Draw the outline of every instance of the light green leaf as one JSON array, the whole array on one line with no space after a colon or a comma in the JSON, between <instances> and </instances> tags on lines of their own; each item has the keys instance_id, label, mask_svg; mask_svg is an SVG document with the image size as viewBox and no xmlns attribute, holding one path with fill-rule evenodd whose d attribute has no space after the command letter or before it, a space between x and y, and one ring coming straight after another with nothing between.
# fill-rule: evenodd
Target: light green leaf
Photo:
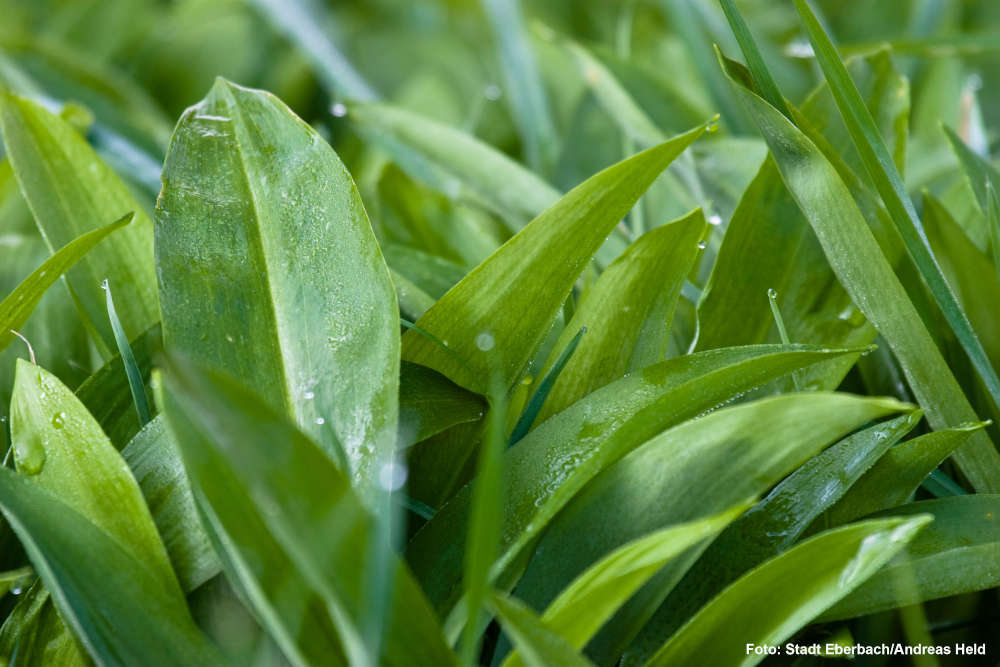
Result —
<instances>
[{"instance_id":1,"label":"light green leaf","mask_svg":"<svg viewBox=\"0 0 1000 667\"><path fill-rule=\"evenodd\" d=\"M746 652L746 645L778 645L867 579L902 549L933 518L927 515L919 515L911 519L887 519L861 523L824 533L771 560L734 583L704 608L686 625L647 663L650 667L683 664L726 664L748 666L758 664L765 656ZM763 598L771 601L766 605L758 604Z\"/></svg>"},{"instance_id":2,"label":"light green leaf","mask_svg":"<svg viewBox=\"0 0 1000 667\"><path fill-rule=\"evenodd\" d=\"M805 533L813 521L846 493L890 448L922 419L922 413L917 410L903 416L871 427L851 435L811 459L775 487L767 497L723 531L685 575L634 644L632 652L653 651L662 643L662 638L673 633L704 604L744 573L791 547Z\"/></svg>"},{"instance_id":3,"label":"light green leaf","mask_svg":"<svg viewBox=\"0 0 1000 667\"><path fill-rule=\"evenodd\" d=\"M168 581L156 572L154 563L139 559L135 550L93 523L88 518L41 486L6 469L0 469L0 508L22 542L45 587L50 591L63 618L96 662L102 665L143 665L152 655L169 664L214 666L225 662L195 625L175 581Z\"/></svg>"},{"instance_id":4,"label":"light green leaf","mask_svg":"<svg viewBox=\"0 0 1000 667\"><path fill-rule=\"evenodd\" d=\"M331 147L274 96L218 79L206 98L181 116L164 168L164 188L157 205L156 240L166 349L229 371L319 441L332 457L342 445L356 482L371 483L376 460L386 461L396 436L399 342L397 302L392 284L353 181Z\"/></svg>"},{"instance_id":5,"label":"light green leaf","mask_svg":"<svg viewBox=\"0 0 1000 667\"><path fill-rule=\"evenodd\" d=\"M483 393L491 370L506 389L518 382L576 280L596 250L662 170L706 130L704 125L598 173L560 199L476 268L442 298L417 322L422 328L446 342L450 349L467 363L461 364L454 356L412 330L403 336L403 358L436 369L463 387ZM484 350L483 337L488 336L492 344Z\"/></svg>"},{"instance_id":6,"label":"light green leaf","mask_svg":"<svg viewBox=\"0 0 1000 667\"><path fill-rule=\"evenodd\" d=\"M985 425L980 423L963 427L932 432L892 447L838 502L831 507L826 517L830 525L841 525L863 516L903 504L927 477L958 447Z\"/></svg>"},{"instance_id":7,"label":"light green leaf","mask_svg":"<svg viewBox=\"0 0 1000 667\"><path fill-rule=\"evenodd\" d=\"M567 503L602 471L636 447L671 426L736 399L742 393L802 367L854 352L795 346L751 346L698 353L667 360L597 390L537 427L505 453L506 491L502 554L493 567L496 584L510 587L521 573L517 566L530 547ZM461 555L469 513L470 487L466 486L417 533L407 548L407 558L435 606L444 614L451 610L460 595Z\"/></svg>"},{"instance_id":8,"label":"light green leaf","mask_svg":"<svg viewBox=\"0 0 1000 667\"><path fill-rule=\"evenodd\" d=\"M98 158L82 136L69 124L32 101L9 94L0 97L0 126L9 158L22 191L41 232L53 252L85 234L104 227L108 220L134 211L134 223L89 254L67 273L68 282L92 330L98 333L98 343L111 350L113 338L100 285L105 278L111 279L119 292L121 322L129 339L136 337L159 320L153 257L151 225L141 206L114 172Z\"/></svg>"},{"instance_id":9,"label":"light green leaf","mask_svg":"<svg viewBox=\"0 0 1000 667\"><path fill-rule=\"evenodd\" d=\"M218 573L221 567L201 524L176 444L172 440L162 416L158 416L148 424L122 449L121 453L140 487L183 590L189 593Z\"/></svg>"},{"instance_id":10,"label":"light green leaf","mask_svg":"<svg viewBox=\"0 0 1000 667\"><path fill-rule=\"evenodd\" d=\"M494 592L490 600L491 609L499 619L504 630L512 639L523 657L523 662L530 667L549 667L556 665L563 667L585 667L592 666L591 662L577 652L570 644L551 628L528 606L516 599L499 592Z\"/></svg>"},{"instance_id":11,"label":"light green leaf","mask_svg":"<svg viewBox=\"0 0 1000 667\"><path fill-rule=\"evenodd\" d=\"M388 553L384 570L379 566L377 541L385 538L351 487L348 479L316 444L283 419L275 409L227 377L172 358L161 402L181 454L198 506L230 582L237 586L293 664L366 664L447 666L457 661L444 642L433 612L408 570Z\"/></svg>"},{"instance_id":12,"label":"light green leaf","mask_svg":"<svg viewBox=\"0 0 1000 667\"><path fill-rule=\"evenodd\" d=\"M559 199L560 192L536 175L501 152L462 131L405 110L384 104L357 104L348 106L349 118L383 148L412 177L423 182L453 199L475 202L502 216L514 231L518 230Z\"/></svg>"},{"instance_id":13,"label":"light green leaf","mask_svg":"<svg viewBox=\"0 0 1000 667\"><path fill-rule=\"evenodd\" d=\"M133 218L133 214L129 213L114 223L87 233L72 241L55 253L10 292L0 304L0 350L5 348L15 339L10 330L17 330L22 327L47 291L60 277L110 234L129 224Z\"/></svg>"},{"instance_id":14,"label":"light green leaf","mask_svg":"<svg viewBox=\"0 0 1000 667\"><path fill-rule=\"evenodd\" d=\"M761 495L783 477L856 428L881 417L912 407L894 400L818 392L773 397L720 410L680 424L645 442L602 472L550 523L515 592L532 605L546 605L576 576L596 560L624 544L654 530L725 510L750 496ZM621 655L707 544L670 563L622 608L591 643L587 654L603 663ZM619 438L633 426L627 424L614 438Z\"/></svg>"},{"instance_id":15,"label":"light green leaf","mask_svg":"<svg viewBox=\"0 0 1000 667\"><path fill-rule=\"evenodd\" d=\"M870 113L842 62L839 54L805 0L795 0L795 5L801 16L814 51L864 165L902 237L907 250L956 337L991 394L995 405L1000 409L1000 381L970 323L947 282L934 256L901 176ZM967 473L971 477L981 477L981 472ZM993 464L1000 468L1000 455ZM1000 480L995 480L996 488L1000 488Z\"/></svg>"},{"instance_id":16,"label":"light green leaf","mask_svg":"<svg viewBox=\"0 0 1000 667\"><path fill-rule=\"evenodd\" d=\"M544 623L576 649L581 649L605 622L644 584L666 564L692 546L714 537L751 506L753 502L740 505L708 518L665 528L633 541L619 548L593 565L576 578L547 608L541 618ZM503 662L503 667L513 667L523 664L519 654L513 653Z\"/></svg>"},{"instance_id":17,"label":"light green leaf","mask_svg":"<svg viewBox=\"0 0 1000 667\"><path fill-rule=\"evenodd\" d=\"M763 134L779 167L783 179L812 226L836 275L859 309L884 337L897 357L913 391L933 428L945 428L952 424L976 421L976 416L905 291L882 252L841 178L812 142L783 116L735 78L731 78L738 93ZM1000 490L1000 456L986 435L980 431L955 453L956 461L978 491ZM741 76L730 70L732 77Z\"/></svg>"},{"instance_id":18,"label":"light green leaf","mask_svg":"<svg viewBox=\"0 0 1000 667\"><path fill-rule=\"evenodd\" d=\"M586 327L588 332L559 376L536 421L541 422L598 388L627 374L666 359L671 324L682 286L700 252L698 245L708 226L700 209L681 219L657 228L643 235L606 269L586 295L554 346L549 358L553 361L581 328ZM551 360L542 372L546 372L553 365Z\"/></svg>"},{"instance_id":19,"label":"light green leaf","mask_svg":"<svg viewBox=\"0 0 1000 667\"><path fill-rule=\"evenodd\" d=\"M933 516L934 521L911 542L903 553L820 617L821 621L849 618L953 595L992 588L1000 585L1000 520L1000 495L971 494L962 496L917 502L888 510L881 515L902 516Z\"/></svg>"}]
</instances>

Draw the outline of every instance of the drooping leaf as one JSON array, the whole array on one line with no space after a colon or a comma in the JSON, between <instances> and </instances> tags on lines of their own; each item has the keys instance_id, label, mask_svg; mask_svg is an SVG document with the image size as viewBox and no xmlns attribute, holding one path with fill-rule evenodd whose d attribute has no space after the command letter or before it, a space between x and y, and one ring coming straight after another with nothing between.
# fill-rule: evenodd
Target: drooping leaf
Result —
<instances>
[{"instance_id":1,"label":"drooping leaf","mask_svg":"<svg viewBox=\"0 0 1000 667\"><path fill-rule=\"evenodd\" d=\"M802 367L854 352L792 346L755 346L711 351L671 359L605 386L544 422L505 454L506 490L502 554L493 567L497 585L511 586L519 574L517 564L554 517L599 473L633 449L670 426L735 400L741 393ZM468 518L471 488L466 486L421 529L407 547L407 559L434 605L443 614L451 610L460 595L461 557Z\"/></svg>"},{"instance_id":2,"label":"drooping leaf","mask_svg":"<svg viewBox=\"0 0 1000 667\"><path fill-rule=\"evenodd\" d=\"M15 339L11 331L20 329L49 288L68 270L110 234L129 224L133 218L133 214L129 213L114 223L87 233L72 241L55 253L7 295L0 304L0 350L4 349Z\"/></svg>"},{"instance_id":3,"label":"drooping leaf","mask_svg":"<svg viewBox=\"0 0 1000 667\"><path fill-rule=\"evenodd\" d=\"M933 517L919 515L910 519L888 519L865 522L824 533L775 558L737 581L707 605L666 643L647 664L651 667L690 663L752 665L759 663L765 656L746 651L746 645L778 645L868 578L907 545ZM773 602L767 605L758 604L764 595Z\"/></svg>"},{"instance_id":4,"label":"drooping leaf","mask_svg":"<svg viewBox=\"0 0 1000 667\"><path fill-rule=\"evenodd\" d=\"M133 339L159 320L153 257L151 224L142 207L114 172L100 160L84 139L71 125L30 100L7 94L0 99L0 125L9 159L26 200L46 241L53 252L81 236L105 226L109 220L133 211L135 218L130 226L94 250L68 271L68 282L92 330L99 334L98 342L110 350L113 345L113 338L99 284L106 278L111 279L119 291L121 320L127 336Z\"/></svg>"},{"instance_id":5,"label":"drooping leaf","mask_svg":"<svg viewBox=\"0 0 1000 667\"><path fill-rule=\"evenodd\" d=\"M908 544L903 553L824 614L819 621L849 618L953 595L1000 586L1000 569L997 556L1000 551L1000 496L984 494L970 494L962 496L917 502L883 511L882 516L912 517L930 515L935 520Z\"/></svg>"},{"instance_id":6,"label":"drooping leaf","mask_svg":"<svg viewBox=\"0 0 1000 667\"><path fill-rule=\"evenodd\" d=\"M671 323L681 288L699 253L698 245L707 227L701 211L697 210L690 215L644 234L604 271L579 306L550 353L553 360L580 328L586 327L588 332L559 376L538 418L539 423L600 387L627 374L659 362L666 358Z\"/></svg>"},{"instance_id":7,"label":"drooping leaf","mask_svg":"<svg viewBox=\"0 0 1000 667\"><path fill-rule=\"evenodd\" d=\"M766 498L737 520L718 537L685 575L654 617L633 644L632 652L653 651L702 606L741 575L791 547L805 533L814 520L851 489L853 484L875 465L896 442L917 425L924 415L918 410L903 416L868 428L851 435L811 459L775 487Z\"/></svg>"},{"instance_id":8,"label":"drooping leaf","mask_svg":"<svg viewBox=\"0 0 1000 667\"><path fill-rule=\"evenodd\" d=\"M653 530L719 512L751 496L760 495L787 474L857 427L886 415L912 408L895 400L819 392L777 396L719 410L703 417L682 423L650 439L604 470L570 502L548 527L515 592L532 605L544 605L595 560L626 543ZM602 663L621 654L651 617L707 544L666 566L618 612L589 645L588 654ZM616 440L629 431L629 423L616 434Z\"/></svg>"},{"instance_id":9,"label":"drooping leaf","mask_svg":"<svg viewBox=\"0 0 1000 667\"><path fill-rule=\"evenodd\" d=\"M666 528L626 544L594 564L573 581L547 608L541 618L544 623L576 649L581 649L607 619L662 567L687 549L706 539L711 539L751 506L748 502L708 518ZM503 662L503 667L514 667L523 664L519 654L513 653Z\"/></svg>"},{"instance_id":10,"label":"drooping leaf","mask_svg":"<svg viewBox=\"0 0 1000 667\"><path fill-rule=\"evenodd\" d=\"M410 330L403 338L403 358L439 370L460 385L483 394L490 367L504 387L512 387L521 377L572 286L595 251L659 173L706 129L703 125L595 175L559 200L475 269L441 299L417 322L422 328L446 342L449 348L466 362L465 366L432 342ZM485 351L479 345L480 336L490 336L494 345Z\"/></svg>"},{"instance_id":11,"label":"drooping leaf","mask_svg":"<svg viewBox=\"0 0 1000 667\"><path fill-rule=\"evenodd\" d=\"M945 428L952 424L976 421L976 416L913 305L871 233L841 178L811 141L783 116L742 83L741 75L731 68L731 81L768 143L783 179L812 226L835 273L857 307L884 337L895 354L932 427ZM963 472L979 491L1000 490L1000 456L984 433L980 432L954 453Z\"/></svg>"},{"instance_id":12,"label":"drooping leaf","mask_svg":"<svg viewBox=\"0 0 1000 667\"><path fill-rule=\"evenodd\" d=\"M840 525L864 516L903 504L926 478L957 448L969 439L983 424L974 425L937 431L912 439L893 447L862 477L851 488L829 511L826 518L830 525Z\"/></svg>"},{"instance_id":13,"label":"drooping leaf","mask_svg":"<svg viewBox=\"0 0 1000 667\"><path fill-rule=\"evenodd\" d=\"M231 372L318 440L332 456L342 445L356 482L371 483L376 460L386 460L396 437L399 333L395 292L352 179L332 149L275 97L218 79L206 99L186 112L178 124L164 169L164 188L157 205L156 238L166 348Z\"/></svg>"},{"instance_id":14,"label":"drooping leaf","mask_svg":"<svg viewBox=\"0 0 1000 667\"><path fill-rule=\"evenodd\" d=\"M358 662L394 665L448 665L457 662L442 638L433 612L406 568L390 555L385 571L376 566L374 540L385 539L345 476L318 446L281 417L277 411L230 378L172 358L162 398L170 430L174 433L198 506L230 581L240 588L289 660L297 664ZM382 585L387 599L380 600L373 585Z\"/></svg>"}]
</instances>

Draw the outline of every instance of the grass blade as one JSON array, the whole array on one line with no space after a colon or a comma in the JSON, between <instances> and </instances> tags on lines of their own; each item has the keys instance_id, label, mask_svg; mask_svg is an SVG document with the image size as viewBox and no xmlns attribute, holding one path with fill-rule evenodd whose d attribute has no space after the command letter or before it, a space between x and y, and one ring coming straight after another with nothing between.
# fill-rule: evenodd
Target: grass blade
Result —
<instances>
[{"instance_id":1,"label":"grass blade","mask_svg":"<svg viewBox=\"0 0 1000 667\"><path fill-rule=\"evenodd\" d=\"M151 415L142 374L139 368L130 344L125 334L115 308L110 283L106 278L101 284L106 293L107 311L118 350L124 366L135 407L139 420L140 426L144 426L150 422Z\"/></svg>"},{"instance_id":2,"label":"grass blade","mask_svg":"<svg viewBox=\"0 0 1000 667\"><path fill-rule=\"evenodd\" d=\"M535 611L517 599L495 591L490 599L491 608L498 617L504 629L510 636L524 657L524 663L530 667L549 667L556 665L563 667L593 667L592 663L578 653L558 634L548 627L546 623L538 617Z\"/></svg>"}]
</instances>

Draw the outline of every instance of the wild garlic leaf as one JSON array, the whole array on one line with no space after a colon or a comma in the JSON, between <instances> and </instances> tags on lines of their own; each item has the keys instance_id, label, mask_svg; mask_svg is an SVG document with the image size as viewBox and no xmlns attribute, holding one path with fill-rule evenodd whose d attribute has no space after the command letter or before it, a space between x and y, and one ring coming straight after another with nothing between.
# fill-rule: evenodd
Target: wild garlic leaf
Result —
<instances>
[{"instance_id":1,"label":"wild garlic leaf","mask_svg":"<svg viewBox=\"0 0 1000 667\"><path fill-rule=\"evenodd\" d=\"M399 336L396 294L353 180L329 144L271 94L241 87L219 78L205 99L184 113L176 129L164 169L164 187L156 209L157 268L160 280L165 348L228 371L318 440L332 457L342 446L356 484L370 485L377 474L375 461L386 461L395 439L398 403Z\"/></svg>"}]
</instances>

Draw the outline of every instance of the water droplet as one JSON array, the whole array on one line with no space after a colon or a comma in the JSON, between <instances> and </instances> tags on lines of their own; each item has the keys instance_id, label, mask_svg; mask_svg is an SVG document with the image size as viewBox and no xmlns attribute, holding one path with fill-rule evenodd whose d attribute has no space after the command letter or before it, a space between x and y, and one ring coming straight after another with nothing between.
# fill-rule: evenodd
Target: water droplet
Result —
<instances>
[{"instance_id":1,"label":"water droplet","mask_svg":"<svg viewBox=\"0 0 1000 667\"><path fill-rule=\"evenodd\" d=\"M330 110L332 115L339 118L345 117L347 114L347 109L345 105L339 102L333 104Z\"/></svg>"},{"instance_id":2,"label":"water droplet","mask_svg":"<svg viewBox=\"0 0 1000 667\"><path fill-rule=\"evenodd\" d=\"M227 342L232 343L234 342L234 338L231 334L227 334L225 337L227 341Z\"/></svg>"},{"instance_id":3,"label":"water droplet","mask_svg":"<svg viewBox=\"0 0 1000 667\"><path fill-rule=\"evenodd\" d=\"M66 416L67 416L65 412L60 412L53 416L51 420L52 426L57 429L62 429L65 425Z\"/></svg>"},{"instance_id":4,"label":"water droplet","mask_svg":"<svg viewBox=\"0 0 1000 667\"><path fill-rule=\"evenodd\" d=\"M776 299L778 295L777 291L773 288L769 288L767 294L769 299Z\"/></svg>"},{"instance_id":5,"label":"water droplet","mask_svg":"<svg viewBox=\"0 0 1000 667\"><path fill-rule=\"evenodd\" d=\"M107 291L109 288L109 281L106 277L101 283L100 285L101 289Z\"/></svg>"},{"instance_id":6,"label":"water droplet","mask_svg":"<svg viewBox=\"0 0 1000 667\"><path fill-rule=\"evenodd\" d=\"M718 116L709 122L706 129L710 133L716 133L719 128L719 123Z\"/></svg>"},{"instance_id":7,"label":"water droplet","mask_svg":"<svg viewBox=\"0 0 1000 667\"><path fill-rule=\"evenodd\" d=\"M712 214L714 215L709 216L708 220L707 220L710 225L717 226L721 225L722 221L722 217L716 214Z\"/></svg>"},{"instance_id":8,"label":"water droplet","mask_svg":"<svg viewBox=\"0 0 1000 667\"><path fill-rule=\"evenodd\" d=\"M494 101L499 100L502 95L502 90L499 85L495 84L491 84L485 87L484 96L487 100Z\"/></svg>"},{"instance_id":9,"label":"water droplet","mask_svg":"<svg viewBox=\"0 0 1000 667\"><path fill-rule=\"evenodd\" d=\"M45 449L41 442L33 439L14 443L14 458L17 470L25 474L30 475L38 474L43 468L46 458L46 454Z\"/></svg>"},{"instance_id":10,"label":"water droplet","mask_svg":"<svg viewBox=\"0 0 1000 667\"><path fill-rule=\"evenodd\" d=\"M315 393L311 391L308 391L304 392L303 397L307 400L311 400L315 398Z\"/></svg>"},{"instance_id":11,"label":"water droplet","mask_svg":"<svg viewBox=\"0 0 1000 667\"><path fill-rule=\"evenodd\" d=\"M494 348L495 340L491 334L487 332L478 334L475 340L476 346L482 351L488 351Z\"/></svg>"},{"instance_id":12,"label":"water droplet","mask_svg":"<svg viewBox=\"0 0 1000 667\"><path fill-rule=\"evenodd\" d=\"M707 247L707 241L705 240L700 240L697 245L698 249L703 250Z\"/></svg>"},{"instance_id":13,"label":"water droplet","mask_svg":"<svg viewBox=\"0 0 1000 667\"><path fill-rule=\"evenodd\" d=\"M317 425L321 425L325 424L325 420L323 417L319 417L314 420Z\"/></svg>"},{"instance_id":14,"label":"water droplet","mask_svg":"<svg viewBox=\"0 0 1000 667\"><path fill-rule=\"evenodd\" d=\"M402 488L406 481L408 476L408 470L405 464L396 461L392 461L382 465L379 471L379 483L381 487L387 491L396 491Z\"/></svg>"}]
</instances>

